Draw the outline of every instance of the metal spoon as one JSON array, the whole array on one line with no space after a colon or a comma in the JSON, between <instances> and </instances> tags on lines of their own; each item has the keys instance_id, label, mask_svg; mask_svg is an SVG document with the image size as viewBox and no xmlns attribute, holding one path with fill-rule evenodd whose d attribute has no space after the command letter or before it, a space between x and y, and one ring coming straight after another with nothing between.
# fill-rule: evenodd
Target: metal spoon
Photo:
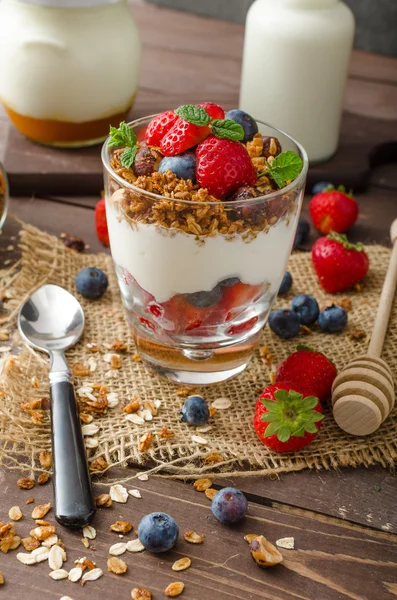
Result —
<instances>
[{"instance_id":1,"label":"metal spoon","mask_svg":"<svg viewBox=\"0 0 397 600\"><path fill-rule=\"evenodd\" d=\"M50 357L50 397L52 433L54 508L57 521L63 525L74 528L80 528L89 522L95 514L95 510L84 444L73 387L71 381L71 373L64 355L64 351L75 344L81 336L84 328L84 315L81 305L69 292L56 285L44 285L36 291L22 307L19 314L18 324L21 335L29 344L35 348L48 353Z\"/></svg>"}]
</instances>

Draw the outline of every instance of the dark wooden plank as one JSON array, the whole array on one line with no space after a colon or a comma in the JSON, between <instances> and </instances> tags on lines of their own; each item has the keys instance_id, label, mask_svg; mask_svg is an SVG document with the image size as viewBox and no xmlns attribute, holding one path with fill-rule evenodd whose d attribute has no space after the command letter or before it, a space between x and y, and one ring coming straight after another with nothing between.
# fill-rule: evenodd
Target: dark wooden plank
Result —
<instances>
[{"instance_id":1,"label":"dark wooden plank","mask_svg":"<svg viewBox=\"0 0 397 600\"><path fill-rule=\"evenodd\" d=\"M154 600L162 597L166 586L172 581L183 581L186 586L183 598L194 600L216 598L220 600L242 599L259 600L339 600L343 599L364 600L392 600L397 584L397 537L386 533L375 532L340 520L327 521L314 513L290 513L250 502L249 515L241 524L234 527L225 527L216 522L210 512L208 499L190 486L150 477L148 482L132 481L126 487L139 489L143 495L141 500L130 498L126 505L118 504L100 511L94 523L98 537L90 543L96 550L86 550L80 542L81 533L67 531L58 526L59 532L66 546L68 558L64 568L71 569L75 559L86 556L97 563L106 574L100 581L87 583L85 587L63 581L52 581L48 576L49 569L46 563L30 567L19 564L13 552L0 558L1 569L6 580L4 589L16 599L38 600L43 598L54 599L66 594L76 600L105 596L129 599L131 589L136 585L146 587L154 593ZM156 510L164 511L174 516L179 524L181 536L175 549L160 556L147 553L122 555L129 568L124 576L119 577L106 573L106 562L109 546L121 540L107 528L117 519L129 520L136 526L143 515ZM7 511L13 505L19 505L26 516L16 526L17 532L25 536L34 525L30 516L32 505L26 506L23 501L33 495L37 504L51 500L51 490L49 486L23 491L16 489L17 474L6 473L3 477L0 494L1 501L0 520L7 521ZM283 565L267 571L260 570L250 558L248 547L242 536L247 533L263 533L273 542L280 537L293 536L297 550L283 551L285 559ZM189 545L181 539L184 531L193 530L206 535L203 545ZM193 566L185 572L173 573L170 567L173 562L182 556L190 556ZM96 494L106 489L95 486ZM47 519L53 523L53 515L49 513ZM124 476L126 471L118 470L119 476ZM130 534L123 539L132 539L134 535Z\"/></svg>"}]
</instances>

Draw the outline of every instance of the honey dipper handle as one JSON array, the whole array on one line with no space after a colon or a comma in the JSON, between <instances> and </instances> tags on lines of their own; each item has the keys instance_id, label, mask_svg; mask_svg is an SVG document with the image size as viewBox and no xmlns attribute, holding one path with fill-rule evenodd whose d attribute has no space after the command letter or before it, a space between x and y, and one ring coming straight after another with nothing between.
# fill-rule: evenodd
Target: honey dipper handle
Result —
<instances>
[{"instance_id":1,"label":"honey dipper handle","mask_svg":"<svg viewBox=\"0 0 397 600\"><path fill-rule=\"evenodd\" d=\"M369 347L368 354L373 356L380 357L381 355L387 328L392 307L397 283L397 219L395 219L391 226L391 239L393 246L391 257L380 297L378 309L373 330Z\"/></svg>"}]
</instances>

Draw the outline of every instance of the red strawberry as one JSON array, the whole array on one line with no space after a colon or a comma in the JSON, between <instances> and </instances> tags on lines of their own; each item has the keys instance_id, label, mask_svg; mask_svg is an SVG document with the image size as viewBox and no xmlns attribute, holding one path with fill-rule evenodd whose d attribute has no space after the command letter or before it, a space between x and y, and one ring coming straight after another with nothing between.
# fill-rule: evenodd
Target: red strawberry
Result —
<instances>
[{"instance_id":1,"label":"red strawberry","mask_svg":"<svg viewBox=\"0 0 397 600\"><path fill-rule=\"evenodd\" d=\"M323 403L330 397L332 385L337 373L336 367L324 354L314 351L311 347L298 346L298 350L290 355L283 361L278 366L276 373L276 382L281 381L290 383L293 385L302 385Z\"/></svg>"},{"instance_id":2,"label":"red strawberry","mask_svg":"<svg viewBox=\"0 0 397 600\"><path fill-rule=\"evenodd\" d=\"M369 260L362 243L352 244L348 242L346 235L332 232L327 236L318 239L313 246L312 251L312 257L313 265L319 279L320 284L326 292L331 293L339 292L347 289L353 286L361 280L367 274L369 267Z\"/></svg>"},{"instance_id":3,"label":"red strawberry","mask_svg":"<svg viewBox=\"0 0 397 600\"><path fill-rule=\"evenodd\" d=\"M168 110L156 116L149 124L146 131L145 138L147 145L160 146L160 143L165 134L170 130L179 118L174 112L173 110Z\"/></svg>"},{"instance_id":4,"label":"red strawberry","mask_svg":"<svg viewBox=\"0 0 397 600\"><path fill-rule=\"evenodd\" d=\"M146 140L145 139L147 130L147 126L144 126L138 130L136 134L137 136L137 140L139 143L144 145Z\"/></svg>"},{"instance_id":5,"label":"red strawberry","mask_svg":"<svg viewBox=\"0 0 397 600\"><path fill-rule=\"evenodd\" d=\"M314 225L324 236L333 231L344 233L356 222L359 211L357 202L350 194L346 194L344 186L340 186L337 190L330 186L313 197L309 204L310 215Z\"/></svg>"},{"instance_id":6,"label":"red strawberry","mask_svg":"<svg viewBox=\"0 0 397 600\"><path fill-rule=\"evenodd\" d=\"M220 303L219 307L225 314L225 320L229 321L237 316L246 309L248 305L260 297L264 290L263 285L250 286L250 285L239 282L231 286L225 286L223 289L223 297Z\"/></svg>"},{"instance_id":7,"label":"red strawberry","mask_svg":"<svg viewBox=\"0 0 397 600\"><path fill-rule=\"evenodd\" d=\"M261 441L272 450L280 453L296 451L308 445L317 437L323 417L321 405L317 397L307 394L304 387L283 382L268 386L257 401L254 419L254 428Z\"/></svg>"},{"instance_id":8,"label":"red strawberry","mask_svg":"<svg viewBox=\"0 0 397 600\"><path fill-rule=\"evenodd\" d=\"M106 211L105 199L103 198L96 204L95 211L95 221L97 237L102 244L106 246L110 245L109 241L109 237L107 224Z\"/></svg>"},{"instance_id":9,"label":"red strawberry","mask_svg":"<svg viewBox=\"0 0 397 600\"><path fill-rule=\"evenodd\" d=\"M238 188L246 185L250 186L254 185L257 180L257 172L244 145L239 142L226 139L219 139L212 135L198 146L196 154L197 158L196 177L200 186L208 189L209 193L217 198L221 198L232 193Z\"/></svg>"},{"instance_id":10,"label":"red strawberry","mask_svg":"<svg viewBox=\"0 0 397 600\"><path fill-rule=\"evenodd\" d=\"M203 325L205 320L209 316L211 309L198 308L189 303L182 295L176 295L166 302L160 305L162 313L158 322L166 330L181 334L196 330Z\"/></svg>"},{"instance_id":11,"label":"red strawberry","mask_svg":"<svg viewBox=\"0 0 397 600\"><path fill-rule=\"evenodd\" d=\"M191 148L197 145L208 137L211 132L211 128L204 126L197 126L179 117L174 125L166 134L161 141L160 148L162 152L165 156L173 156L182 153ZM222 108L215 104L206 102L197 105L205 109L212 119L223 119L225 114Z\"/></svg>"}]
</instances>

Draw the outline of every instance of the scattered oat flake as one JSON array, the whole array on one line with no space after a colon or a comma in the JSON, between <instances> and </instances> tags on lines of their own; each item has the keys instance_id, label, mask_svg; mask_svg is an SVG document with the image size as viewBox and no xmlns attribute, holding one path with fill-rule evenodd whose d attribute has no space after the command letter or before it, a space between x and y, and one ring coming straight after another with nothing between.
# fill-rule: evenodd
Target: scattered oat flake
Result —
<instances>
[{"instance_id":1,"label":"scattered oat flake","mask_svg":"<svg viewBox=\"0 0 397 600\"><path fill-rule=\"evenodd\" d=\"M149 449L152 443L153 437L153 433L145 433L144 435L139 438L138 447L139 452L144 452Z\"/></svg>"},{"instance_id":2,"label":"scattered oat flake","mask_svg":"<svg viewBox=\"0 0 397 600\"><path fill-rule=\"evenodd\" d=\"M30 552L34 550L40 546L40 542L34 538L32 537L26 537L28 538L23 538L21 539L21 543L24 548L27 552Z\"/></svg>"},{"instance_id":3,"label":"scattered oat flake","mask_svg":"<svg viewBox=\"0 0 397 600\"><path fill-rule=\"evenodd\" d=\"M13 537L12 544L10 547L10 550L15 550L19 547L21 543L21 539L19 536L16 535Z\"/></svg>"},{"instance_id":4,"label":"scattered oat flake","mask_svg":"<svg viewBox=\"0 0 397 600\"><path fill-rule=\"evenodd\" d=\"M34 480L31 478L22 478L17 481L17 486L21 489L28 489L28 490L33 488L35 484Z\"/></svg>"},{"instance_id":5,"label":"scattered oat flake","mask_svg":"<svg viewBox=\"0 0 397 600\"><path fill-rule=\"evenodd\" d=\"M203 543L205 536L204 534L196 534L198 533L191 531L189 531L184 534L184 540L188 542L194 544L199 544Z\"/></svg>"},{"instance_id":6,"label":"scattered oat flake","mask_svg":"<svg viewBox=\"0 0 397 600\"><path fill-rule=\"evenodd\" d=\"M232 403L230 399L225 397L221 397L211 402L211 407L216 409L217 410L224 410L229 409Z\"/></svg>"},{"instance_id":7,"label":"scattered oat flake","mask_svg":"<svg viewBox=\"0 0 397 600\"><path fill-rule=\"evenodd\" d=\"M115 379L119 377L119 375L118 370L113 369L109 369L104 375L105 379Z\"/></svg>"},{"instance_id":8,"label":"scattered oat flake","mask_svg":"<svg viewBox=\"0 0 397 600\"><path fill-rule=\"evenodd\" d=\"M208 440L200 436L194 435L192 435L191 438L194 443L201 445L206 445L208 444Z\"/></svg>"},{"instance_id":9,"label":"scattered oat flake","mask_svg":"<svg viewBox=\"0 0 397 600\"><path fill-rule=\"evenodd\" d=\"M88 366L91 373L95 372L97 368L97 361L93 358L95 357L90 357L87 362L88 362Z\"/></svg>"},{"instance_id":10,"label":"scattered oat flake","mask_svg":"<svg viewBox=\"0 0 397 600\"><path fill-rule=\"evenodd\" d=\"M86 346L89 351L93 353L96 353L100 351L100 347L96 344L91 342L92 343L87 343Z\"/></svg>"},{"instance_id":11,"label":"scattered oat flake","mask_svg":"<svg viewBox=\"0 0 397 600\"><path fill-rule=\"evenodd\" d=\"M158 434L160 438L162 438L166 439L175 437L175 433L167 428L165 427L163 427Z\"/></svg>"},{"instance_id":12,"label":"scattered oat flake","mask_svg":"<svg viewBox=\"0 0 397 600\"><path fill-rule=\"evenodd\" d=\"M127 414L125 418L126 420L131 422L137 425L143 425L145 424L145 420L141 417L136 414Z\"/></svg>"},{"instance_id":13,"label":"scattered oat flake","mask_svg":"<svg viewBox=\"0 0 397 600\"><path fill-rule=\"evenodd\" d=\"M277 546L284 549L294 549L294 538L292 537L284 537L286 538L281 538L276 541L276 546Z\"/></svg>"},{"instance_id":14,"label":"scattered oat flake","mask_svg":"<svg viewBox=\"0 0 397 600\"><path fill-rule=\"evenodd\" d=\"M38 476L37 481L38 485L43 485L49 481L50 477L49 473L42 473Z\"/></svg>"},{"instance_id":15,"label":"scattered oat flake","mask_svg":"<svg viewBox=\"0 0 397 600\"><path fill-rule=\"evenodd\" d=\"M356 329L352 331L351 331L349 335L349 338L353 341L359 341L367 337L367 332L361 329Z\"/></svg>"},{"instance_id":16,"label":"scattered oat flake","mask_svg":"<svg viewBox=\"0 0 397 600\"><path fill-rule=\"evenodd\" d=\"M35 557L30 554L20 553L18 553L16 557L21 563L27 565L31 565L36 564L36 560Z\"/></svg>"},{"instance_id":17,"label":"scattered oat flake","mask_svg":"<svg viewBox=\"0 0 397 600\"><path fill-rule=\"evenodd\" d=\"M252 557L258 566L265 567L270 567L275 565L281 563L283 559L282 555L276 547L263 536L256 536L250 543L250 548Z\"/></svg>"},{"instance_id":18,"label":"scattered oat flake","mask_svg":"<svg viewBox=\"0 0 397 600\"><path fill-rule=\"evenodd\" d=\"M50 552L49 548L43 547L38 547L38 548L34 550L31 554L35 559L37 563L43 562L47 560L48 560ZM62 566L62 565L63 564L59 565Z\"/></svg>"},{"instance_id":19,"label":"scattered oat flake","mask_svg":"<svg viewBox=\"0 0 397 600\"><path fill-rule=\"evenodd\" d=\"M83 527L82 531L85 538L92 540L96 538L97 533L95 528L93 526L89 525Z\"/></svg>"},{"instance_id":20,"label":"scattered oat flake","mask_svg":"<svg viewBox=\"0 0 397 600\"><path fill-rule=\"evenodd\" d=\"M31 515L33 519L41 519L50 511L51 507L51 503L46 503L48 504L44 504L36 506L33 510Z\"/></svg>"},{"instance_id":21,"label":"scattered oat flake","mask_svg":"<svg viewBox=\"0 0 397 600\"><path fill-rule=\"evenodd\" d=\"M137 363L141 362L142 359L141 358L138 353L136 353L132 355L131 359L132 361Z\"/></svg>"},{"instance_id":22,"label":"scattered oat flake","mask_svg":"<svg viewBox=\"0 0 397 600\"><path fill-rule=\"evenodd\" d=\"M50 451L44 450L40 452L39 456L39 460L40 464L43 469L50 469L52 465L52 454Z\"/></svg>"},{"instance_id":23,"label":"scattered oat flake","mask_svg":"<svg viewBox=\"0 0 397 600\"><path fill-rule=\"evenodd\" d=\"M169 584L165 590L165 595L169 597L174 597L179 595L183 592L185 585L183 582L174 582L170 584Z\"/></svg>"},{"instance_id":24,"label":"scattered oat flake","mask_svg":"<svg viewBox=\"0 0 397 600\"><path fill-rule=\"evenodd\" d=\"M91 374L91 371L89 367L80 363L76 363L72 365L72 372L74 376L81 377L87 376Z\"/></svg>"},{"instance_id":25,"label":"scattered oat flake","mask_svg":"<svg viewBox=\"0 0 397 600\"><path fill-rule=\"evenodd\" d=\"M205 492L206 497L212 500L217 493L219 491L214 488L208 488L210 489L206 489Z\"/></svg>"},{"instance_id":26,"label":"scattered oat flake","mask_svg":"<svg viewBox=\"0 0 397 600\"><path fill-rule=\"evenodd\" d=\"M30 503L34 503L34 499L35 498L31 497L27 499L25 503L27 505L32 504Z\"/></svg>"},{"instance_id":27,"label":"scattered oat flake","mask_svg":"<svg viewBox=\"0 0 397 600\"><path fill-rule=\"evenodd\" d=\"M134 588L131 592L131 596L132 600L150 600L152 599L152 595L150 591L146 589L142 588Z\"/></svg>"},{"instance_id":28,"label":"scattered oat flake","mask_svg":"<svg viewBox=\"0 0 397 600\"><path fill-rule=\"evenodd\" d=\"M135 553L137 552L141 552L145 550L144 546L142 544L139 539L133 539L135 540L130 540L126 545L126 547L127 551Z\"/></svg>"},{"instance_id":29,"label":"scattered oat flake","mask_svg":"<svg viewBox=\"0 0 397 600\"><path fill-rule=\"evenodd\" d=\"M131 414L135 413L140 409L141 405L141 404L137 396L135 395L133 399L123 408L123 412L127 414Z\"/></svg>"},{"instance_id":30,"label":"scattered oat flake","mask_svg":"<svg viewBox=\"0 0 397 600\"><path fill-rule=\"evenodd\" d=\"M193 486L196 491L203 492L212 486L212 481L209 479L198 479L200 480L196 480L193 484Z\"/></svg>"},{"instance_id":31,"label":"scattered oat flake","mask_svg":"<svg viewBox=\"0 0 397 600\"><path fill-rule=\"evenodd\" d=\"M96 506L99 507L108 508L112 506L112 500L109 494L102 494L95 498L96 504Z\"/></svg>"},{"instance_id":32,"label":"scattered oat flake","mask_svg":"<svg viewBox=\"0 0 397 600\"><path fill-rule=\"evenodd\" d=\"M89 470L93 472L96 471L103 471L109 467L109 465L107 461L101 456L100 456L95 459L89 464Z\"/></svg>"},{"instance_id":33,"label":"scattered oat flake","mask_svg":"<svg viewBox=\"0 0 397 600\"><path fill-rule=\"evenodd\" d=\"M19 521L23 516L21 509L20 510L19 506L15 506L11 507L8 513L9 518L14 521Z\"/></svg>"},{"instance_id":34,"label":"scattered oat flake","mask_svg":"<svg viewBox=\"0 0 397 600\"><path fill-rule=\"evenodd\" d=\"M216 452L213 452L209 454L203 459L204 464L215 464L224 461L224 457L220 454Z\"/></svg>"},{"instance_id":35,"label":"scattered oat flake","mask_svg":"<svg viewBox=\"0 0 397 600\"><path fill-rule=\"evenodd\" d=\"M137 415L141 417L146 421L150 421L153 419L153 415L151 411L149 409L145 409L140 411L139 412L138 410Z\"/></svg>"},{"instance_id":36,"label":"scattered oat flake","mask_svg":"<svg viewBox=\"0 0 397 600\"><path fill-rule=\"evenodd\" d=\"M213 426L211 425L205 425L203 426L197 427L196 430L197 433L206 433L212 430L213 428Z\"/></svg>"},{"instance_id":37,"label":"scattered oat flake","mask_svg":"<svg viewBox=\"0 0 397 600\"><path fill-rule=\"evenodd\" d=\"M40 541L43 541L49 537L56 532L56 527L51 525L47 526L40 526L30 531L30 536L34 537Z\"/></svg>"},{"instance_id":38,"label":"scattered oat flake","mask_svg":"<svg viewBox=\"0 0 397 600\"><path fill-rule=\"evenodd\" d=\"M128 491L128 492L131 496L135 498L140 499L142 498L141 492L137 489L132 489Z\"/></svg>"},{"instance_id":39,"label":"scattered oat flake","mask_svg":"<svg viewBox=\"0 0 397 600\"><path fill-rule=\"evenodd\" d=\"M83 572L82 568L80 567L73 567L69 572L68 576L68 580L72 582L77 582L81 579Z\"/></svg>"},{"instance_id":40,"label":"scattered oat flake","mask_svg":"<svg viewBox=\"0 0 397 600\"><path fill-rule=\"evenodd\" d=\"M120 520L110 525L110 530L119 533L126 534L130 532L133 528L133 524L127 521L122 521Z\"/></svg>"},{"instance_id":41,"label":"scattered oat flake","mask_svg":"<svg viewBox=\"0 0 397 600\"><path fill-rule=\"evenodd\" d=\"M62 569L56 569L58 570L53 570L53 571L49 573L49 575L52 579L57 580L67 579L68 577L68 573L66 570Z\"/></svg>"},{"instance_id":42,"label":"scattered oat flake","mask_svg":"<svg viewBox=\"0 0 397 600\"><path fill-rule=\"evenodd\" d=\"M119 403L119 398L117 393L116 392L112 392L107 394L108 407L111 408L115 408Z\"/></svg>"},{"instance_id":43,"label":"scattered oat flake","mask_svg":"<svg viewBox=\"0 0 397 600\"><path fill-rule=\"evenodd\" d=\"M48 562L49 563L49 567L54 571L62 568L63 562L63 556L62 549L61 547L57 545L53 545L49 551Z\"/></svg>"},{"instance_id":44,"label":"scattered oat flake","mask_svg":"<svg viewBox=\"0 0 397 600\"><path fill-rule=\"evenodd\" d=\"M120 369L122 365L120 357L116 354L112 354L110 360L110 365L112 369Z\"/></svg>"},{"instance_id":45,"label":"scattered oat flake","mask_svg":"<svg viewBox=\"0 0 397 600\"><path fill-rule=\"evenodd\" d=\"M108 571L118 575L123 574L127 571L127 564L121 559L116 557L116 556L112 556L108 558L107 563Z\"/></svg>"},{"instance_id":46,"label":"scattered oat flake","mask_svg":"<svg viewBox=\"0 0 397 600\"><path fill-rule=\"evenodd\" d=\"M82 429L83 436L90 436L94 435L99 432L99 428L97 425L93 424L88 424L83 426L82 425L81 431Z\"/></svg>"},{"instance_id":47,"label":"scattered oat flake","mask_svg":"<svg viewBox=\"0 0 397 600\"><path fill-rule=\"evenodd\" d=\"M122 542L120 542L113 545L109 548L109 554L113 556L118 556L124 554L127 550L127 544Z\"/></svg>"},{"instance_id":48,"label":"scattered oat flake","mask_svg":"<svg viewBox=\"0 0 397 600\"><path fill-rule=\"evenodd\" d=\"M88 571L83 574L82 578L82 582L91 581L97 580L99 578L103 575L103 571L99 568L95 568L93 569Z\"/></svg>"},{"instance_id":49,"label":"scattered oat flake","mask_svg":"<svg viewBox=\"0 0 397 600\"><path fill-rule=\"evenodd\" d=\"M126 503L128 500L128 492L126 488L120 484L116 484L112 486L111 486L109 492L110 490L110 496L113 501L121 503Z\"/></svg>"},{"instance_id":50,"label":"scattered oat flake","mask_svg":"<svg viewBox=\"0 0 397 600\"><path fill-rule=\"evenodd\" d=\"M137 478L138 480L143 481L148 481L149 477L145 472L144 474L138 475Z\"/></svg>"},{"instance_id":51,"label":"scattered oat flake","mask_svg":"<svg viewBox=\"0 0 397 600\"><path fill-rule=\"evenodd\" d=\"M36 375L31 378L31 386L34 388L38 388L40 386L40 382Z\"/></svg>"},{"instance_id":52,"label":"scattered oat flake","mask_svg":"<svg viewBox=\"0 0 397 600\"><path fill-rule=\"evenodd\" d=\"M71 600L73 599L68 596L64 596L59 600Z\"/></svg>"},{"instance_id":53,"label":"scattered oat flake","mask_svg":"<svg viewBox=\"0 0 397 600\"><path fill-rule=\"evenodd\" d=\"M97 448L99 444L99 440L97 438L93 437L86 437L85 442L86 449L87 448L92 449Z\"/></svg>"},{"instance_id":54,"label":"scattered oat flake","mask_svg":"<svg viewBox=\"0 0 397 600\"><path fill-rule=\"evenodd\" d=\"M172 570L175 571L182 571L188 569L191 565L191 559L187 557L184 557L174 562L172 566Z\"/></svg>"},{"instance_id":55,"label":"scattered oat flake","mask_svg":"<svg viewBox=\"0 0 397 600\"><path fill-rule=\"evenodd\" d=\"M49 548L55 544L58 543L58 536L55 534L52 535L42 542L42 546L48 547Z\"/></svg>"},{"instance_id":56,"label":"scattered oat flake","mask_svg":"<svg viewBox=\"0 0 397 600\"><path fill-rule=\"evenodd\" d=\"M87 538L83 537L81 540L82 543L88 550L89 546L89 540Z\"/></svg>"}]
</instances>

